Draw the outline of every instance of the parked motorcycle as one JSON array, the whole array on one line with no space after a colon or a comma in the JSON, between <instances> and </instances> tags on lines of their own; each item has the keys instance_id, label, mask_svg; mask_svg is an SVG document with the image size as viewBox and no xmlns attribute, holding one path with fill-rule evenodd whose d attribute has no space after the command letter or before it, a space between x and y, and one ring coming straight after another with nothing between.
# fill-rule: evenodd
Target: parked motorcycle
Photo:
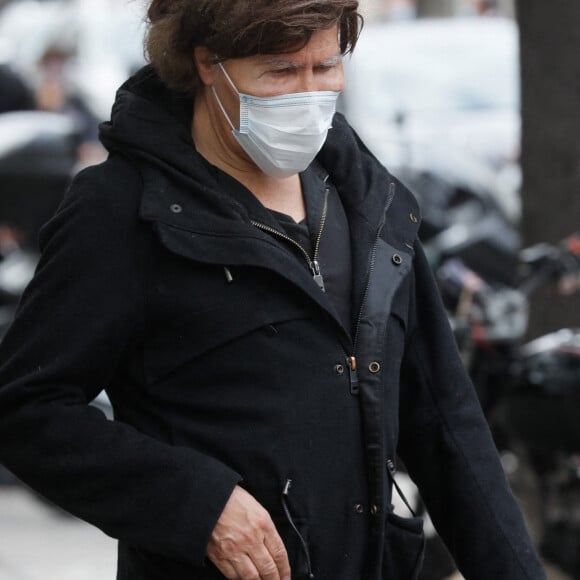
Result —
<instances>
[{"instance_id":1,"label":"parked motorcycle","mask_svg":"<svg viewBox=\"0 0 580 580\"><path fill-rule=\"evenodd\" d=\"M574 234L558 245L541 244L522 250L516 222L495 194L493 185L469 180L470 174L449 174L427 166L418 171L415 167L399 170L397 174L418 196L423 216L420 235L437 280L462 357L471 377L490 425L506 471L516 495L524 499L522 503L532 534L538 541L541 555L576 579L580 579L580 427L576 418L580 400L580 328L566 328L526 343L531 295L542 292L551 295L572 294L580 289L580 235ZM428 538L425 564L420 580L442 580L450 576L455 566L431 526L416 490L408 485L407 496L415 511L425 516Z\"/></svg>"},{"instance_id":2,"label":"parked motorcycle","mask_svg":"<svg viewBox=\"0 0 580 580\"><path fill-rule=\"evenodd\" d=\"M73 122L64 115L35 111L0 113L0 339L9 326L19 297L32 276L38 257L37 238L40 227L52 214L62 198L72 174L76 159L76 149L78 142L78 134Z\"/></svg>"},{"instance_id":3,"label":"parked motorcycle","mask_svg":"<svg viewBox=\"0 0 580 580\"><path fill-rule=\"evenodd\" d=\"M569 294L580 289L580 234L574 234L555 246L542 244L518 252L513 284L508 285L476 270L478 263L468 265L457 257L445 258L435 270L444 302L448 310L459 348L476 388L508 473L514 476L526 466L534 476L536 489L536 531L540 536L540 551L547 560L553 562L576 579L580 578L580 428L577 417L580 406L580 328L565 328L524 344L528 321L529 299L532 294L542 291Z\"/></svg>"}]
</instances>

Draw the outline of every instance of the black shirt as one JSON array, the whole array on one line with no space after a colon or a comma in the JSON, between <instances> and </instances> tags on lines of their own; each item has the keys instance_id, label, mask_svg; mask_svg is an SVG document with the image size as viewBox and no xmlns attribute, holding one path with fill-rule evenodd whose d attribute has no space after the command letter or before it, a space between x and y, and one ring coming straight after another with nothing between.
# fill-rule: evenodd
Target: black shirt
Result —
<instances>
[{"instance_id":1,"label":"black shirt","mask_svg":"<svg viewBox=\"0 0 580 580\"><path fill-rule=\"evenodd\" d=\"M314 164L300 175L306 208L306 219L298 223L291 217L276 211L270 210L279 223L283 232L304 247L312 260L315 255L318 242L318 259L326 293L339 318L346 330L350 332L352 323L351 312L351 257L349 224L342 203L336 189L322 168ZM327 204L326 217L321 228L326 197Z\"/></svg>"}]
</instances>

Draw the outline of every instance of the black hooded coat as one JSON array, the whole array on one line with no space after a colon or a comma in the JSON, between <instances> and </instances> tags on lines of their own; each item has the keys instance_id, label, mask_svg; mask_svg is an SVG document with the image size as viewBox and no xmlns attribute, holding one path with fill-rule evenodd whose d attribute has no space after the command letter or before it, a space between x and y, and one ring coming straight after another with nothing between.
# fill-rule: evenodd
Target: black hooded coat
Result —
<instances>
[{"instance_id":1,"label":"black hooded coat","mask_svg":"<svg viewBox=\"0 0 580 580\"><path fill-rule=\"evenodd\" d=\"M246 190L240 200L224 192L220 175L198 156L190 134L192 100L168 91L147 66L120 89L110 122L102 126L102 139L111 154L107 162L79 173L56 215L41 231L42 260L0 350L0 461L50 499L119 540L119 580L209 580L223 578L205 557L209 536L234 486L240 483L268 509L289 551L294 578L314 577L320 580L405 580L416 578L424 543L419 518L395 516L391 503L393 467L399 455L419 487L436 527L468 580L538 580L545 578L504 475L478 400L462 365L427 262L417 239L420 212L413 197L368 151L339 114L318 159L337 188L348 217L352 244L352 328L345 328L306 267L289 246L253 226L251 220L273 223L271 214ZM115 421L109 421L89 403L104 388L114 407Z\"/></svg>"}]
</instances>

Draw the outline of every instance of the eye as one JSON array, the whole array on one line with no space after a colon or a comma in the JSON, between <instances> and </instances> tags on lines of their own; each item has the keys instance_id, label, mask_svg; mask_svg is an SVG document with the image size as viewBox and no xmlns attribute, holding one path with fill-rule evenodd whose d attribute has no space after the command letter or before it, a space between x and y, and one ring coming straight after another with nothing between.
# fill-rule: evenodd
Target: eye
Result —
<instances>
[{"instance_id":1,"label":"eye","mask_svg":"<svg viewBox=\"0 0 580 580\"><path fill-rule=\"evenodd\" d=\"M288 67L284 67L286 68L276 68L269 71L271 75L278 76L283 76L289 74L295 70L295 69Z\"/></svg>"},{"instance_id":2,"label":"eye","mask_svg":"<svg viewBox=\"0 0 580 580\"><path fill-rule=\"evenodd\" d=\"M325 72L332 71L338 68L342 61L336 61L338 62L323 63L315 67L315 71L324 73Z\"/></svg>"}]
</instances>

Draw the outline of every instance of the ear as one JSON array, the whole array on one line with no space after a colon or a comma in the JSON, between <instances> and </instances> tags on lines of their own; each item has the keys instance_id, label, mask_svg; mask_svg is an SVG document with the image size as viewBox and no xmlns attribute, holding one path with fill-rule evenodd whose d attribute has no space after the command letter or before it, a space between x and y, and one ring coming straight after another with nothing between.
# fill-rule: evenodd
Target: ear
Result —
<instances>
[{"instance_id":1,"label":"ear","mask_svg":"<svg viewBox=\"0 0 580 580\"><path fill-rule=\"evenodd\" d=\"M214 57L212 52L205 46L196 46L194 49L194 61L199 75L204 85L209 86L213 85L215 81L216 70L216 66L213 61Z\"/></svg>"}]
</instances>

